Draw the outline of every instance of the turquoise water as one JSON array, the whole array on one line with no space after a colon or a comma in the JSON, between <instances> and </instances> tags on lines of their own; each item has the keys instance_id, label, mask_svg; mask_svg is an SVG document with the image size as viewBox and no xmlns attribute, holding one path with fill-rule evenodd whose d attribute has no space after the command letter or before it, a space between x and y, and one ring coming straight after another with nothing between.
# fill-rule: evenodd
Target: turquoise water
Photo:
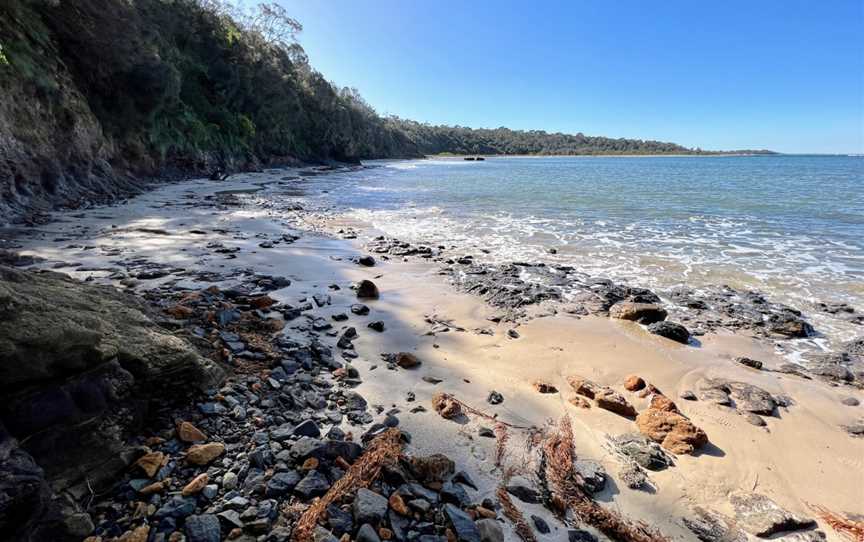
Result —
<instances>
[{"instance_id":1,"label":"turquoise water","mask_svg":"<svg viewBox=\"0 0 864 542\"><path fill-rule=\"evenodd\" d=\"M684 283L694 286L722 283L758 289L803 308L815 301L846 302L864 310L864 158L843 156L769 156L765 157L593 157L493 158L485 161L439 160L377 163L378 167L328 179L314 180L323 200L384 232L409 241L459 245L470 251L488 249L485 259L505 261L522 260L564 263L593 274L657 288Z\"/></svg>"}]
</instances>

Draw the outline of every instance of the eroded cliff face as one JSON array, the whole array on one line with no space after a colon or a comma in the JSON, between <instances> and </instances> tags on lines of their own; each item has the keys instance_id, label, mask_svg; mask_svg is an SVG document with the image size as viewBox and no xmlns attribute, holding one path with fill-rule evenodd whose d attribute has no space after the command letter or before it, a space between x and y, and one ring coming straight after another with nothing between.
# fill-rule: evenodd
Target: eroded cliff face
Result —
<instances>
[{"instance_id":1,"label":"eroded cliff face","mask_svg":"<svg viewBox=\"0 0 864 542\"><path fill-rule=\"evenodd\" d=\"M60 59L55 46L48 36L48 30L34 13L24 9L14 9L8 5L0 8L0 43L4 48L0 63L0 186L0 224L21 217L26 210L45 210L57 205L73 205L83 197L116 193L121 186L108 161L113 156L113 146L103 135L100 125L74 81L68 69ZM122 183L124 189L132 188L128 183Z\"/></svg>"}]
</instances>

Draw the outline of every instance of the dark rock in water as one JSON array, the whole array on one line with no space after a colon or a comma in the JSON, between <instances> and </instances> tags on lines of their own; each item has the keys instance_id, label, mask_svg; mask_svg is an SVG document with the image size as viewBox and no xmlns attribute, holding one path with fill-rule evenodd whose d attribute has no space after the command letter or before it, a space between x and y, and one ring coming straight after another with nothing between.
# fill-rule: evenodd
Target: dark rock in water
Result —
<instances>
[{"instance_id":1,"label":"dark rock in water","mask_svg":"<svg viewBox=\"0 0 864 542\"><path fill-rule=\"evenodd\" d=\"M203 515L191 516L186 519L185 528L188 542L221 542L221 527L217 516L210 514L201 514Z\"/></svg>"},{"instance_id":2,"label":"dark rock in water","mask_svg":"<svg viewBox=\"0 0 864 542\"><path fill-rule=\"evenodd\" d=\"M666 321L661 321L648 325L648 331L653 334L658 335L683 344L688 344L690 337L690 332L682 325L677 323Z\"/></svg>"},{"instance_id":3,"label":"dark rock in water","mask_svg":"<svg viewBox=\"0 0 864 542\"><path fill-rule=\"evenodd\" d=\"M747 542L747 535L740 529L735 524L732 520L720 514L697 506L692 509L689 516L682 518L682 523L702 542Z\"/></svg>"},{"instance_id":4,"label":"dark rock in water","mask_svg":"<svg viewBox=\"0 0 864 542\"><path fill-rule=\"evenodd\" d=\"M368 306L361 304L352 304L350 309L353 314L360 315L365 315L369 314L370 310Z\"/></svg>"},{"instance_id":5,"label":"dark rock in water","mask_svg":"<svg viewBox=\"0 0 864 542\"><path fill-rule=\"evenodd\" d=\"M814 520L797 516L781 508L771 499L761 494L748 492L734 493L730 498L735 514L736 523L745 531L755 536L763 538L779 533L789 531L794 531L811 528L817 524Z\"/></svg>"},{"instance_id":6,"label":"dark rock in water","mask_svg":"<svg viewBox=\"0 0 864 542\"><path fill-rule=\"evenodd\" d=\"M295 486L294 491L303 498L308 499L324 495L330 487L330 483L325 476L316 470L312 470Z\"/></svg>"},{"instance_id":7,"label":"dark rock in water","mask_svg":"<svg viewBox=\"0 0 864 542\"><path fill-rule=\"evenodd\" d=\"M388 499L385 497L365 488L361 488L356 493L352 507L353 516L356 523L361 524L365 523L378 524L384 517L387 511L388 505Z\"/></svg>"},{"instance_id":8,"label":"dark rock in water","mask_svg":"<svg viewBox=\"0 0 864 542\"><path fill-rule=\"evenodd\" d=\"M494 405L501 404L504 400L503 395L497 391L493 390L489 394L487 398L487 402Z\"/></svg>"},{"instance_id":9,"label":"dark rock in water","mask_svg":"<svg viewBox=\"0 0 864 542\"><path fill-rule=\"evenodd\" d=\"M357 284L356 294L359 299L378 299L380 295L377 287L372 281L366 280L362 280ZM352 310L353 312L353 305Z\"/></svg>"},{"instance_id":10,"label":"dark rock in water","mask_svg":"<svg viewBox=\"0 0 864 542\"><path fill-rule=\"evenodd\" d=\"M378 332L382 332L385 330L385 326L384 322L379 320L380 321L376 321L370 322L367 326L368 328L373 329L373 330Z\"/></svg>"},{"instance_id":11,"label":"dark rock in water","mask_svg":"<svg viewBox=\"0 0 864 542\"><path fill-rule=\"evenodd\" d=\"M609 309L609 316L612 318L633 321L646 325L665 320L667 316L667 311L657 304L653 303L638 303L630 301L622 301L612 305Z\"/></svg>"},{"instance_id":12,"label":"dark rock in water","mask_svg":"<svg viewBox=\"0 0 864 542\"><path fill-rule=\"evenodd\" d=\"M531 519L537 531L542 534L548 534L551 530L548 524L544 519L540 517L535 515L531 515Z\"/></svg>"},{"instance_id":13,"label":"dark rock in water","mask_svg":"<svg viewBox=\"0 0 864 542\"><path fill-rule=\"evenodd\" d=\"M364 255L364 256L357 258L357 264L364 266L371 267L375 265L375 260L372 256L368 255Z\"/></svg>"},{"instance_id":14,"label":"dark rock in water","mask_svg":"<svg viewBox=\"0 0 864 542\"><path fill-rule=\"evenodd\" d=\"M451 504L444 504L444 513L449 523L452 528L458 542L481 542L479 530L471 517L457 507Z\"/></svg>"},{"instance_id":15,"label":"dark rock in water","mask_svg":"<svg viewBox=\"0 0 864 542\"><path fill-rule=\"evenodd\" d=\"M344 313L338 313L331 316L331 318L335 321L340 322L348 320L348 316Z\"/></svg>"},{"instance_id":16,"label":"dark rock in water","mask_svg":"<svg viewBox=\"0 0 864 542\"><path fill-rule=\"evenodd\" d=\"M313 294L313 300L318 307L323 307L331 304L331 296L326 294Z\"/></svg>"},{"instance_id":17,"label":"dark rock in water","mask_svg":"<svg viewBox=\"0 0 864 542\"><path fill-rule=\"evenodd\" d=\"M797 311L788 310L777 313L771 314L766 321L766 326L769 332L783 336L793 338L800 338L809 336L813 334L814 330L810 324L805 321Z\"/></svg>"},{"instance_id":18,"label":"dark rock in water","mask_svg":"<svg viewBox=\"0 0 864 542\"><path fill-rule=\"evenodd\" d=\"M752 359L747 357L736 357L733 361L740 364L757 370L762 370L763 364L761 361Z\"/></svg>"}]
</instances>

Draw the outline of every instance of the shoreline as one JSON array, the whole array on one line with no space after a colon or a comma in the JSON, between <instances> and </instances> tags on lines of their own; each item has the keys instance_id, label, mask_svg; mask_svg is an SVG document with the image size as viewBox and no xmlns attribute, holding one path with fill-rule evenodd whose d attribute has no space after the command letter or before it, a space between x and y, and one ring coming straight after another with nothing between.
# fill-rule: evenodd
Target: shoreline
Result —
<instances>
[{"instance_id":1,"label":"shoreline","mask_svg":"<svg viewBox=\"0 0 864 542\"><path fill-rule=\"evenodd\" d=\"M463 425L438 417L429 406L434 392L446 390L473 407L500 415L502 420L540 427L566 413L576 425L576 454L599 461L608 474L607 485L595 498L672 536L693 537L679 520L693 516L692 506L706 507L726 515L735 515L727 496L756 487L783 507L803 516L812 516L806 502L853 514L864 493L847 478L850 470L864 477L864 440L852 438L839 427L861 417L860 408L840 405L841 397L864 399L861 390L845 385L837 389L819 380L773 371L757 371L732 361L737 356L752 357L774 370L784 364L767 342L722 330L700 336L700 344L681 345L646 332L640 324L613 320L586 307L570 312L531 303L525 316L501 317L514 306L491 306L479 297L447 283L475 266L471 261L452 263L449 275L417 253L400 253L386 240L371 252L377 265L363 268L350 260L367 252L363 232L343 231L343 240L325 234L348 226L328 223L326 216L311 217L319 226L308 233L300 230L311 222L296 202L279 196L281 188L291 193L294 171L272 170L260 175L239 174L224 183L196 180L158 187L121 205L54 214L73 228L43 227L41 238L25 240L23 254L47 258L36 267L55 267L59 260L81 266L55 268L77 277L126 285L142 296L142 288L170 284L169 289L203 289L214 280L195 280L193 271L218 273L230 285L242 268L289 277L293 284L270 294L279 304L290 305L319 292L332 296L329 304L312 310L325 316L348 309L355 301L349 285L363 279L374 281L382 291L380 300L369 302L371 317L349 317L348 325L358 325L355 365L363 382L355 389L371 403L401 410L400 425L413 436L410 449L444 453L472 475L480 490L470 493L474 502L493 497L502 472L492 464L496 440L477 436L486 422L473 418ZM654 493L628 489L619 478L625 463L609 445L609 438L637 430L631 420L600 408L580 409L570 405L568 378L577 375L617 390L640 412L650 408L650 399L626 392L620 385L632 373L641 376L678 404L683 413L706 432L711 446L698 455L677 455L674 466L649 475ZM794 401L761 418L763 427L737 409L680 398L705 378L723 378L759 386L775 397L790 396ZM133 280L122 268L129 257L185 271L155 279ZM424 362L418 371L387 370L379 360L382 352L413 352ZM208 231L222 246L240 250L221 257L198 240L192 230ZM562 536L566 528L539 505L520 503L524 513L540 514ZM286 322L287 336L309 339L309 324L302 318ZM538 379L555 386L559 393L539 394L531 385ZM287 232L300 237L289 243L261 247ZM496 407L485 402L490 391L501 392L505 401ZM370 320L384 321L383 334L365 328ZM830 540L840 540L826 525L821 525ZM415 405L425 405L429 412L409 413ZM495 277L498 270L487 267L483 275ZM261 185L255 192L243 192L251 184Z\"/></svg>"}]
</instances>

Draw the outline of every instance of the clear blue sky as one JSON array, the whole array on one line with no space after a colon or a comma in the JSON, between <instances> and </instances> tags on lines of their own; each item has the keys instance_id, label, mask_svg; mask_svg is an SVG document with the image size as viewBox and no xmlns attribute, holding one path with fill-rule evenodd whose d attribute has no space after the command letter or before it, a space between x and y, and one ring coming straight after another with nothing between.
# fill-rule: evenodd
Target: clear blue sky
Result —
<instances>
[{"instance_id":1,"label":"clear blue sky","mask_svg":"<svg viewBox=\"0 0 864 542\"><path fill-rule=\"evenodd\" d=\"M768 148L784 152L864 152L864 1L797 1L759 0L729 2L616 0L527 2L471 0L279 0L305 27L299 38L315 67L336 84L355 87L380 112L428 122L478 127L506 127L662 140L709 149Z\"/></svg>"}]
</instances>

